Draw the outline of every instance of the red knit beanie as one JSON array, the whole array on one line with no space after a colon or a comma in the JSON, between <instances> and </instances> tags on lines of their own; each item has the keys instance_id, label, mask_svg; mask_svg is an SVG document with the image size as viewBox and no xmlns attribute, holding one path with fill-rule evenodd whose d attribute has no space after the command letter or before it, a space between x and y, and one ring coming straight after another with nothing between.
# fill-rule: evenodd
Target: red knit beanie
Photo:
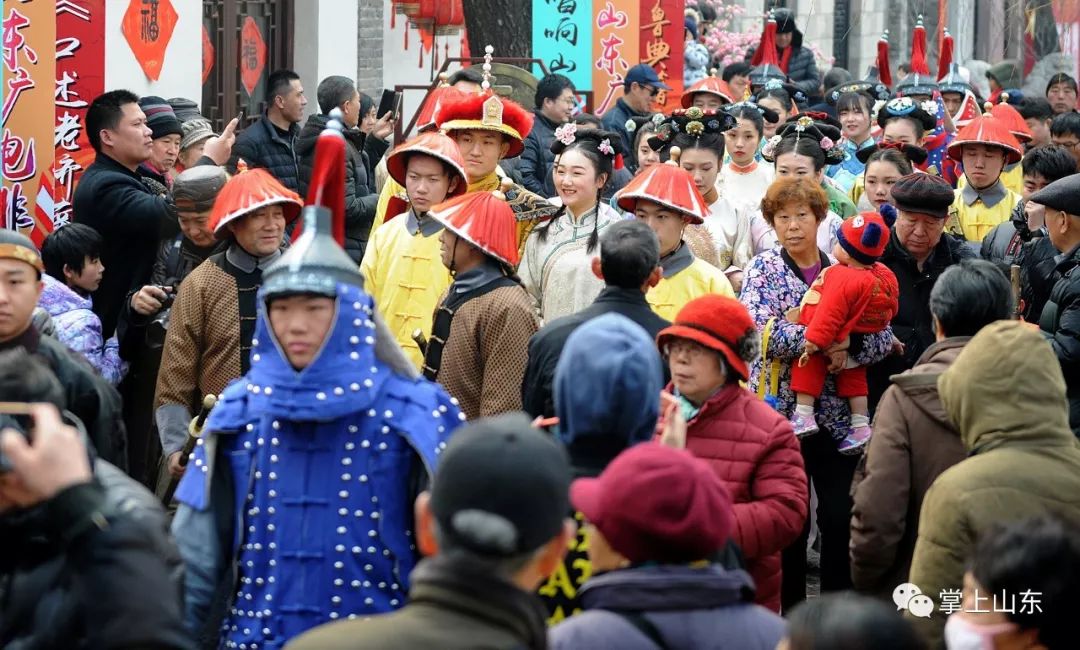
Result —
<instances>
[{"instance_id":1,"label":"red knit beanie","mask_svg":"<svg viewBox=\"0 0 1080 650\"><path fill-rule=\"evenodd\" d=\"M879 214L872 212L864 212L844 221L837 235L838 243L852 258L861 263L869 265L874 263L883 254L890 237L890 231L884 220Z\"/></svg>"}]
</instances>

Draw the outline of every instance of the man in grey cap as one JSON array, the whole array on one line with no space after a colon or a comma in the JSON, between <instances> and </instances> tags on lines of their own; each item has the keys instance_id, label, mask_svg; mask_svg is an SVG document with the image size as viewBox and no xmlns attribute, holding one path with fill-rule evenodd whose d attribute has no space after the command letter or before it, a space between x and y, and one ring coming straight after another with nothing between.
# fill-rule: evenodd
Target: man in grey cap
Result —
<instances>
[{"instance_id":1,"label":"man in grey cap","mask_svg":"<svg viewBox=\"0 0 1080 650\"><path fill-rule=\"evenodd\" d=\"M38 251L28 237L10 230L0 228L0 351L21 348L45 361L63 386L67 406L85 425L88 436L100 457L122 469L127 467L125 455L126 436L121 417L120 399L116 391L87 364L54 338L41 335L32 324L32 317L43 287L42 276L44 265Z\"/></svg>"},{"instance_id":2,"label":"man in grey cap","mask_svg":"<svg viewBox=\"0 0 1080 650\"><path fill-rule=\"evenodd\" d=\"M336 622L312 630L289 645L290 650L370 649L389 650L435 647L447 649L483 648L547 648L544 610L532 592L560 563L574 534L573 521L567 518L571 472L565 452L548 436L531 427L528 418L519 412L478 420L456 432L442 455L430 490L416 498L416 546L427 556L413 572L408 604L397 612L363 620Z\"/></svg>"},{"instance_id":3,"label":"man in grey cap","mask_svg":"<svg viewBox=\"0 0 1080 650\"><path fill-rule=\"evenodd\" d=\"M1071 429L1080 436L1080 273L1076 268L1080 262L1080 192L1080 174L1075 174L1054 182L1029 197L1030 201L1045 207L1045 225L1050 241L1061 254L1056 259L1055 275L1059 278L1051 291L1050 297L1042 311L1039 323L1041 329L1058 357L1066 383Z\"/></svg>"}]
</instances>

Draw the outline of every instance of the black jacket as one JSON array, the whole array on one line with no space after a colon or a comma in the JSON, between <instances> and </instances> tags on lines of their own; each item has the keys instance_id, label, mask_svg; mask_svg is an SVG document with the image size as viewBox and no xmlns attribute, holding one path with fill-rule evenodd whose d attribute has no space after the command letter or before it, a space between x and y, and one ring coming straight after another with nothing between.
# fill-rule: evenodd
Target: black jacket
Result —
<instances>
[{"instance_id":1,"label":"black jacket","mask_svg":"<svg viewBox=\"0 0 1080 650\"><path fill-rule=\"evenodd\" d=\"M0 345L0 351L20 347L43 360L54 373L64 390L67 409L79 418L86 428L87 434L98 456L122 469L127 469L126 448L126 433L122 418L120 394L83 359L51 336L42 336L31 326L21 335Z\"/></svg>"},{"instance_id":2,"label":"black jacket","mask_svg":"<svg viewBox=\"0 0 1080 650\"><path fill-rule=\"evenodd\" d=\"M1042 311L1039 325L1058 358L1067 388L1067 397L1069 405L1070 424L1075 434L1080 435L1080 271L1076 270L1080 262L1080 246L1057 257L1056 272L1060 277L1054 285L1048 301Z\"/></svg>"},{"instance_id":3,"label":"black jacket","mask_svg":"<svg viewBox=\"0 0 1080 650\"><path fill-rule=\"evenodd\" d=\"M1039 322L1042 311L1058 278L1057 271L1057 251L1047 236L1033 238L1022 247L1015 261L1021 268L1021 297L1023 310L1021 315L1026 322Z\"/></svg>"},{"instance_id":4,"label":"black jacket","mask_svg":"<svg viewBox=\"0 0 1080 650\"><path fill-rule=\"evenodd\" d=\"M552 389L556 366L568 338L576 329L589 320L607 313L615 313L625 316L640 326L654 339L658 332L671 324L656 314L647 303L641 290L606 287L590 306L576 313L555 320L547 324L531 337L528 347L528 360L522 387L522 408L534 417L541 416L549 417L555 414Z\"/></svg>"},{"instance_id":5,"label":"black jacket","mask_svg":"<svg viewBox=\"0 0 1080 650\"><path fill-rule=\"evenodd\" d=\"M345 164L345 250L355 262L359 263L363 255L375 215L379 196L374 189L374 168L388 147L387 143L376 138L368 138L360 129L349 129L344 132L346 145ZM299 190L302 197L306 197L313 169L316 143L319 135L325 128L329 119L326 115L316 114L310 117L296 139L295 148L299 169Z\"/></svg>"},{"instance_id":6,"label":"black jacket","mask_svg":"<svg viewBox=\"0 0 1080 650\"><path fill-rule=\"evenodd\" d=\"M894 229L888 245L879 261L894 272L899 286L899 311L890 323L893 333L905 346L903 356L891 356L868 368L869 398L871 407L875 406L890 383L890 377L911 368L929 346L936 341L929 304L930 291L939 276L950 266L957 263L962 259L975 257L975 253L962 240L945 233L920 272L915 260L900 244Z\"/></svg>"},{"instance_id":7,"label":"black jacket","mask_svg":"<svg viewBox=\"0 0 1080 650\"><path fill-rule=\"evenodd\" d=\"M555 156L550 147L554 139L554 131L559 125L549 120L540 109L535 109L533 126L524 142L524 150L520 157L518 168L521 174L522 183L528 190L542 197L553 197L556 193L552 176L552 168Z\"/></svg>"},{"instance_id":8,"label":"black jacket","mask_svg":"<svg viewBox=\"0 0 1080 650\"><path fill-rule=\"evenodd\" d=\"M124 299L131 290L141 286L149 280L159 240L177 233L178 226L167 210L165 197L151 192L140 176L104 154L99 154L80 179L73 197L74 220L94 228L104 239L100 258L107 271L93 297L93 309L101 319L103 339L112 337Z\"/></svg>"},{"instance_id":9,"label":"black jacket","mask_svg":"<svg viewBox=\"0 0 1080 650\"><path fill-rule=\"evenodd\" d=\"M821 76L818 70L813 52L803 45L803 33L799 30L794 30L791 45L792 52L789 60L787 73L789 82L796 86L806 94L811 103L816 103L816 98L820 97ZM746 62L750 62L756 50L756 45L748 50L746 56ZM778 48L777 53L778 60L782 60L783 51Z\"/></svg>"},{"instance_id":10,"label":"black jacket","mask_svg":"<svg viewBox=\"0 0 1080 650\"><path fill-rule=\"evenodd\" d=\"M229 173L235 173L238 160L243 159L249 168L265 168L284 186L293 191L299 191L299 173L293 146L300 128L295 124L291 125L288 140L279 136L274 126L265 113L258 120L247 127L237 136L227 167Z\"/></svg>"},{"instance_id":11,"label":"black jacket","mask_svg":"<svg viewBox=\"0 0 1080 650\"><path fill-rule=\"evenodd\" d=\"M152 495L116 468L98 459L94 466L95 481L68 488L33 510L7 513L0 520L0 648L69 649L96 648L184 649L193 647L181 622L182 563L168 532L168 518ZM104 518L108 525L98 525L95 513Z\"/></svg>"},{"instance_id":12,"label":"black jacket","mask_svg":"<svg viewBox=\"0 0 1080 650\"><path fill-rule=\"evenodd\" d=\"M639 113L629 106L621 97L616 103L605 112L602 118L602 125L605 130L617 132L621 136L623 144L624 160L632 174L637 168L636 151L633 146L634 137L626 130L626 124L631 117L647 115L644 113Z\"/></svg>"}]
</instances>

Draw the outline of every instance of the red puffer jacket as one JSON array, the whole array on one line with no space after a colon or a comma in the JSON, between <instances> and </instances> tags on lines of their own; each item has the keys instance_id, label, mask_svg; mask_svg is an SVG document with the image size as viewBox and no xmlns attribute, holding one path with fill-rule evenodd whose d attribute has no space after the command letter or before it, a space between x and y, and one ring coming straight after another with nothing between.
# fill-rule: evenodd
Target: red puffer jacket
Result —
<instances>
[{"instance_id":1,"label":"red puffer jacket","mask_svg":"<svg viewBox=\"0 0 1080 650\"><path fill-rule=\"evenodd\" d=\"M688 422L686 446L694 455L707 461L725 483L733 498L735 524L734 539L744 553L749 571L757 587L756 602L775 611L780 611L781 569L781 551L795 541L803 529L809 506L808 486L799 444L787 420L751 393L735 383L722 389L703 405L696 416Z\"/></svg>"}]
</instances>

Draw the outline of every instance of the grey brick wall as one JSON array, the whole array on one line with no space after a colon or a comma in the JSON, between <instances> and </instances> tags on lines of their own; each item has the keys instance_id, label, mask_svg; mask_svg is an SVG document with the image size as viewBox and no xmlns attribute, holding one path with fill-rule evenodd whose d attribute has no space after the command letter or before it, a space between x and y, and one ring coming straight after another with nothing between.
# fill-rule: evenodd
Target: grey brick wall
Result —
<instances>
[{"instance_id":1,"label":"grey brick wall","mask_svg":"<svg viewBox=\"0 0 1080 650\"><path fill-rule=\"evenodd\" d=\"M384 0L359 0L358 36L358 51L357 84L360 90L377 99L383 85L382 73L384 6Z\"/></svg>"}]
</instances>

